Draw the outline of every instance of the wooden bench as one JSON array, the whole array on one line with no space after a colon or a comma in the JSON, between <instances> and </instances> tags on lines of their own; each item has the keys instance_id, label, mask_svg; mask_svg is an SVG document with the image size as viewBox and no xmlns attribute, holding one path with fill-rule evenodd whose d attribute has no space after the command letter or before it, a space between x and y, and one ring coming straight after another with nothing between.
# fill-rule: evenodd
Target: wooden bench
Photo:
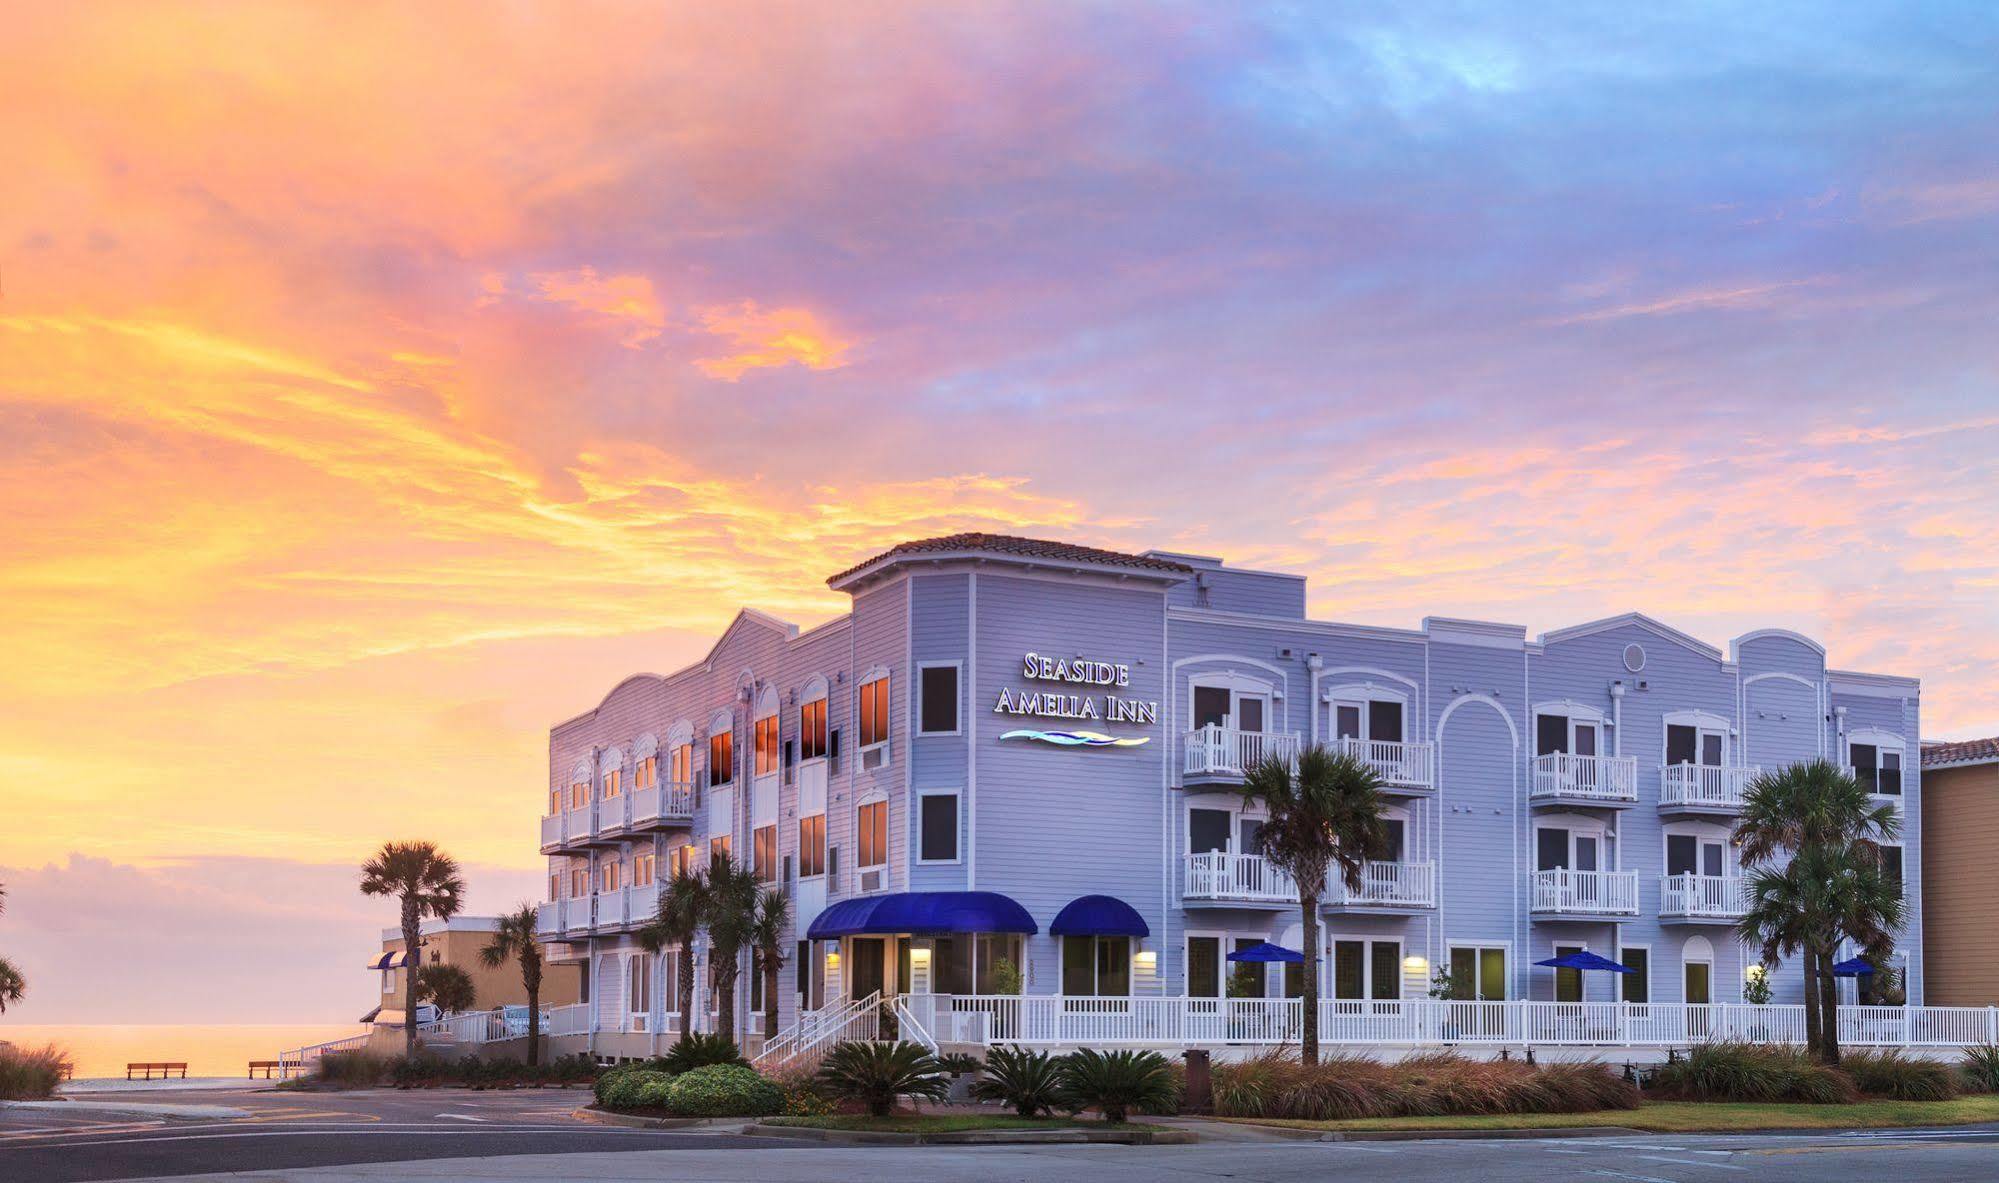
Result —
<instances>
[{"instance_id":1,"label":"wooden bench","mask_svg":"<svg viewBox=\"0 0 1999 1183\"><path fill-rule=\"evenodd\" d=\"M248 1079L257 1079L260 1072L263 1079L281 1078L285 1072L285 1062L280 1060L250 1060L248 1064Z\"/></svg>"},{"instance_id":2,"label":"wooden bench","mask_svg":"<svg viewBox=\"0 0 1999 1183\"><path fill-rule=\"evenodd\" d=\"M187 1079L187 1062L129 1062L127 1066L127 1081L132 1080L136 1071L144 1074L138 1079L150 1080L154 1078L154 1072L159 1073L158 1078L164 1080L177 1073L181 1079Z\"/></svg>"}]
</instances>

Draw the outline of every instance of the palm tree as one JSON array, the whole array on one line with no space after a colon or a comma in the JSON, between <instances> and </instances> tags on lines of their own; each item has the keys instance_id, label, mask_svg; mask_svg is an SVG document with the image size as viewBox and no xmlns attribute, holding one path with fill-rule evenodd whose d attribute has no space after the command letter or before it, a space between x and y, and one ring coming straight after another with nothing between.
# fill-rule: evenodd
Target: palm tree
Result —
<instances>
[{"instance_id":1,"label":"palm tree","mask_svg":"<svg viewBox=\"0 0 1999 1183\"><path fill-rule=\"evenodd\" d=\"M500 915L493 939L480 953L482 963L489 968L497 968L510 959L518 959L527 1002L527 1064L531 1067L538 1065L540 1030L539 998L543 968L541 948L537 938L537 909L533 903L523 902L514 911Z\"/></svg>"},{"instance_id":2,"label":"palm tree","mask_svg":"<svg viewBox=\"0 0 1999 1183\"><path fill-rule=\"evenodd\" d=\"M762 888L753 870L729 860L716 860L709 869L705 929L709 937L711 965L717 994L719 1033L732 1042L736 1040L735 988L741 972L740 954L752 942Z\"/></svg>"},{"instance_id":3,"label":"palm tree","mask_svg":"<svg viewBox=\"0 0 1999 1183\"><path fill-rule=\"evenodd\" d=\"M1365 863L1383 840L1381 778L1372 766L1350 754L1315 746L1302 751L1293 765L1272 756L1248 771L1240 791L1247 803L1265 805L1270 816L1257 834L1257 850L1296 883L1302 918L1305 961L1301 1055L1306 1064L1318 1063L1319 936L1318 905L1334 867L1349 890L1359 890Z\"/></svg>"},{"instance_id":4,"label":"palm tree","mask_svg":"<svg viewBox=\"0 0 1999 1183\"><path fill-rule=\"evenodd\" d=\"M463 969L453 965L433 964L420 967L417 972L419 1000L432 1002L444 1015L468 1012L476 1008L476 988L469 974Z\"/></svg>"},{"instance_id":5,"label":"palm tree","mask_svg":"<svg viewBox=\"0 0 1999 1183\"><path fill-rule=\"evenodd\" d=\"M1825 759L1796 763L1759 776L1750 784L1734 834L1745 870L1749 870L1750 908L1737 926L1744 940L1760 947L1766 966L1792 950L1802 955L1808 1047L1816 1058L1830 1065L1838 1062L1837 993L1832 968L1842 936L1872 948L1889 942L1902 917L1899 893L1878 870L1878 844L1899 834L1899 816L1893 804L1876 804L1859 780Z\"/></svg>"},{"instance_id":6,"label":"palm tree","mask_svg":"<svg viewBox=\"0 0 1999 1183\"><path fill-rule=\"evenodd\" d=\"M702 926L707 910L708 885L704 876L691 869L683 868L667 881L659 896L654 917L638 934L642 947L656 955L671 947L678 950L677 997L675 1002L680 1018L680 1032L683 1038L693 1031L693 997L695 985L694 941Z\"/></svg>"},{"instance_id":7,"label":"palm tree","mask_svg":"<svg viewBox=\"0 0 1999 1183\"><path fill-rule=\"evenodd\" d=\"M789 900L780 892L766 889L761 894L750 931L749 940L755 969L762 974L764 1006L764 1038L769 1041L777 1036L779 970L784 960L784 941L790 918Z\"/></svg>"},{"instance_id":8,"label":"palm tree","mask_svg":"<svg viewBox=\"0 0 1999 1183\"><path fill-rule=\"evenodd\" d=\"M400 925L409 963L405 975L405 1017L406 1057L416 1055L417 976L421 921L426 918L447 919L459 912L465 887L457 862L431 842L387 842L363 865L360 890L366 896L394 896L400 900Z\"/></svg>"},{"instance_id":9,"label":"palm tree","mask_svg":"<svg viewBox=\"0 0 1999 1183\"><path fill-rule=\"evenodd\" d=\"M25 977L18 968L4 958L0 958L0 1013L4 1013L9 1005L19 1004L25 994ZM5 911L5 886L0 884L0 913Z\"/></svg>"}]
</instances>

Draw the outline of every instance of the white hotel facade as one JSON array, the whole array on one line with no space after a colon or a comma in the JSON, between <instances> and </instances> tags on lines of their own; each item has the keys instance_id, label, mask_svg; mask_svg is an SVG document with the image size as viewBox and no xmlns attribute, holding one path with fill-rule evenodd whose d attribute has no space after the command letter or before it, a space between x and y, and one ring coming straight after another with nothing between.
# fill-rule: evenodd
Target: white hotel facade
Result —
<instances>
[{"instance_id":1,"label":"white hotel facade","mask_svg":"<svg viewBox=\"0 0 1999 1183\"><path fill-rule=\"evenodd\" d=\"M1760 770L1821 756L1851 767L1903 813L1900 866L1911 914L1898 957L1901 997L1855 994L1856 1038L1972 1035L1970 1018L1921 1008L1920 876L1919 685L1912 677L1831 669L1819 643L1779 628L1748 633L1721 648L1635 613L1528 638L1520 626L1433 617L1405 630L1308 619L1304 578L1161 551L1133 554L987 534L906 542L828 580L853 598L850 613L810 630L744 609L700 662L674 673L632 675L591 710L552 728L540 848L549 864L541 924L559 959L585 965L587 1002L554 1016L556 1033L604 1055L643 1055L689 1023L674 1013L676 958L647 955L636 938L673 868L727 856L750 865L792 901L795 924L777 998L790 1045L803 1012L824 1026L848 1000L887 999L904 1030L935 1042L1259 1043L1296 1038L1298 969L1255 970L1231 983L1230 951L1261 941L1298 948L1302 929L1291 883L1255 853L1259 816L1235 791L1246 765L1311 744L1338 745L1373 763L1386 781L1392 843L1357 890L1333 889L1320 916L1326 1037L1348 1042L1675 1043L1752 1024L1780 1038L1801 1021L1796 967L1773 973L1774 1007L1743 1005L1753 958L1733 935L1743 882L1729 831L1745 785ZM1559 973L1533 963L1580 948L1623 962L1630 975ZM700 947L694 1028L712 1027L715 1001L706 950ZM744 972L736 1010L756 1032L762 983ZM1022 998L995 997L1002 960L1019 968Z\"/></svg>"}]
</instances>

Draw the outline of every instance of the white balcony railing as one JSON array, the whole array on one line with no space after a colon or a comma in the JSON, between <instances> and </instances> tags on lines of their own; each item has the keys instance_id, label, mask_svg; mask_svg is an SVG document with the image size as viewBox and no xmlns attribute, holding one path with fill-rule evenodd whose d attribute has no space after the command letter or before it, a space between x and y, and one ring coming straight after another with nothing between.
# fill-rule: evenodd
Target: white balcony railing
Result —
<instances>
[{"instance_id":1,"label":"white balcony railing","mask_svg":"<svg viewBox=\"0 0 1999 1183\"><path fill-rule=\"evenodd\" d=\"M1681 763L1661 767L1660 805L1725 809L1739 809L1743 803L1748 784L1762 772L1758 766L1721 766Z\"/></svg>"},{"instance_id":2,"label":"white balcony railing","mask_svg":"<svg viewBox=\"0 0 1999 1183\"><path fill-rule=\"evenodd\" d=\"M1240 776L1266 759L1295 761L1301 747L1301 736L1295 732L1269 732L1251 731L1208 725L1186 733L1184 740L1183 772L1188 775L1219 775Z\"/></svg>"},{"instance_id":3,"label":"white balcony railing","mask_svg":"<svg viewBox=\"0 0 1999 1183\"><path fill-rule=\"evenodd\" d=\"M1336 905L1403 907L1435 907L1436 864L1429 862L1402 862L1370 861L1363 866L1361 889L1350 891L1336 871L1329 877L1326 902Z\"/></svg>"},{"instance_id":4,"label":"white balcony railing","mask_svg":"<svg viewBox=\"0 0 1999 1183\"><path fill-rule=\"evenodd\" d=\"M1714 876L1689 873L1662 877L1660 881L1661 901L1658 913L1663 917L1681 917L1695 919L1733 920L1741 917L1747 909L1746 881L1737 876Z\"/></svg>"},{"instance_id":5,"label":"white balcony railing","mask_svg":"<svg viewBox=\"0 0 1999 1183\"><path fill-rule=\"evenodd\" d=\"M565 840L564 824L566 813L541 817L540 833L541 847L546 848L560 845Z\"/></svg>"},{"instance_id":6,"label":"white balcony railing","mask_svg":"<svg viewBox=\"0 0 1999 1183\"><path fill-rule=\"evenodd\" d=\"M1183 897L1190 900L1223 900L1296 904L1298 900L1297 888L1291 877L1260 856L1231 854L1224 851L1187 855Z\"/></svg>"},{"instance_id":7,"label":"white balcony railing","mask_svg":"<svg viewBox=\"0 0 1999 1183\"><path fill-rule=\"evenodd\" d=\"M1553 798L1614 803L1636 801L1636 757L1583 756L1560 753L1551 753L1535 757L1532 791L1533 798Z\"/></svg>"},{"instance_id":8,"label":"white balcony railing","mask_svg":"<svg viewBox=\"0 0 1999 1183\"><path fill-rule=\"evenodd\" d=\"M1434 788L1434 744L1429 742L1391 742L1348 737L1335 739L1330 746L1335 750L1352 755L1373 767L1384 780L1395 786Z\"/></svg>"},{"instance_id":9,"label":"white balcony railing","mask_svg":"<svg viewBox=\"0 0 1999 1183\"><path fill-rule=\"evenodd\" d=\"M540 903L537 908L537 935L544 938L558 937L564 931L564 907L567 902L558 900Z\"/></svg>"},{"instance_id":10,"label":"white balcony railing","mask_svg":"<svg viewBox=\"0 0 1999 1183\"><path fill-rule=\"evenodd\" d=\"M594 925L600 928L618 927L625 924L628 916L628 901L625 891L621 889L615 891L595 894L592 899Z\"/></svg>"},{"instance_id":11,"label":"white balcony railing","mask_svg":"<svg viewBox=\"0 0 1999 1183\"><path fill-rule=\"evenodd\" d=\"M1556 869L1530 873L1530 898L1532 911L1596 915L1636 915L1638 910L1637 873L1633 871L1583 871Z\"/></svg>"}]
</instances>

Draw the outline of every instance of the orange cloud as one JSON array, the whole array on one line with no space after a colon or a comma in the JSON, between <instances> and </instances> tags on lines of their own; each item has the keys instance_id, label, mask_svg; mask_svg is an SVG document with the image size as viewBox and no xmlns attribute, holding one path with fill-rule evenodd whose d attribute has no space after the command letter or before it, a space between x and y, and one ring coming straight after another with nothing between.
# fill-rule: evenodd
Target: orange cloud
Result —
<instances>
[{"instance_id":1,"label":"orange cloud","mask_svg":"<svg viewBox=\"0 0 1999 1183\"><path fill-rule=\"evenodd\" d=\"M734 382L749 370L797 364L813 370L837 369L847 364L846 354L854 342L840 338L808 308L763 309L752 299L735 304L712 306L699 310L700 324L707 332L728 341L736 351L724 356L697 359L695 365L711 377Z\"/></svg>"},{"instance_id":2,"label":"orange cloud","mask_svg":"<svg viewBox=\"0 0 1999 1183\"><path fill-rule=\"evenodd\" d=\"M666 316L649 277L635 274L600 276L593 267L587 266L568 271L535 273L529 277L539 299L565 304L629 326L622 344L635 349L659 337L666 324Z\"/></svg>"}]
</instances>

